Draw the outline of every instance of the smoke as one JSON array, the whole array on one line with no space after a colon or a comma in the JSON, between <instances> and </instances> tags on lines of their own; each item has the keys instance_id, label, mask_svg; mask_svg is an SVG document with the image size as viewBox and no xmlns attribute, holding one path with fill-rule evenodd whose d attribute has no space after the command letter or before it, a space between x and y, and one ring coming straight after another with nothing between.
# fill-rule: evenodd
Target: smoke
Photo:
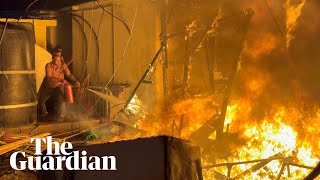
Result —
<instances>
[{"instance_id":1,"label":"smoke","mask_svg":"<svg viewBox=\"0 0 320 180\"><path fill-rule=\"evenodd\" d=\"M287 49L289 47L291 42L294 37L294 34L293 34L295 30L297 25L297 21L301 14L302 10L303 6L304 7L306 0L298 0L301 2L293 2L293 0L286 0L286 5L285 3L286 11L286 45Z\"/></svg>"},{"instance_id":2,"label":"smoke","mask_svg":"<svg viewBox=\"0 0 320 180\"><path fill-rule=\"evenodd\" d=\"M255 102L259 102L261 106L274 103L281 103L281 101L306 101L318 104L319 100L320 85L318 81L320 74L318 68L320 64L320 54L318 51L318 44L320 25L318 22L319 16L319 2L312 0L286 0L285 3L278 1L267 0L270 10L263 1L247 2L242 6L251 7L256 13L252 19L250 27L246 38L244 54L241 64L241 70L238 77L238 81L235 89L237 97L252 97L254 95ZM262 90L256 89L258 91L262 91L262 93L252 94L252 89L247 88L247 84L261 80L260 72L267 75L265 84L262 88ZM256 76L252 71L254 68L258 72ZM281 29L286 29L282 34Z\"/></svg>"},{"instance_id":3,"label":"smoke","mask_svg":"<svg viewBox=\"0 0 320 180\"><path fill-rule=\"evenodd\" d=\"M249 43L252 43L252 45L248 45L248 41L245 45L245 47L246 51L252 60L259 60L261 56L267 55L271 53L277 46L278 48L278 41L274 35L270 33L267 33L260 35L260 38Z\"/></svg>"}]
</instances>

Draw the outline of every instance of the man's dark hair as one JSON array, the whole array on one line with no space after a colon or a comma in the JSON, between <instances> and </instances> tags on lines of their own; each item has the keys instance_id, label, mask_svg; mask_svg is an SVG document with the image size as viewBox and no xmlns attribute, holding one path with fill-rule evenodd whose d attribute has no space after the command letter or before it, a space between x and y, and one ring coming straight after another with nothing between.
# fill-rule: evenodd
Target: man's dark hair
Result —
<instances>
[{"instance_id":1,"label":"man's dark hair","mask_svg":"<svg viewBox=\"0 0 320 180\"><path fill-rule=\"evenodd\" d=\"M54 58L59 57L61 60L61 57L59 55L55 54L52 56L52 59L56 59Z\"/></svg>"},{"instance_id":2,"label":"man's dark hair","mask_svg":"<svg viewBox=\"0 0 320 180\"><path fill-rule=\"evenodd\" d=\"M62 48L61 47L57 47L54 49L54 53L56 53L61 52L62 54Z\"/></svg>"}]
</instances>

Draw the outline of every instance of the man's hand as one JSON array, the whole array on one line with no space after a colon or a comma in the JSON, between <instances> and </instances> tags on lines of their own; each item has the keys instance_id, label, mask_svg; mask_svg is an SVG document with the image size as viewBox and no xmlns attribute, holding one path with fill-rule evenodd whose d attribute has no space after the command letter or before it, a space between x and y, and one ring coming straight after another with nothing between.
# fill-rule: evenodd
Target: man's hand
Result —
<instances>
[{"instance_id":1,"label":"man's hand","mask_svg":"<svg viewBox=\"0 0 320 180\"><path fill-rule=\"evenodd\" d=\"M79 88L80 87L80 83L77 81L76 80L75 85Z\"/></svg>"},{"instance_id":2,"label":"man's hand","mask_svg":"<svg viewBox=\"0 0 320 180\"><path fill-rule=\"evenodd\" d=\"M62 79L60 82L64 85L68 83L65 79Z\"/></svg>"}]
</instances>

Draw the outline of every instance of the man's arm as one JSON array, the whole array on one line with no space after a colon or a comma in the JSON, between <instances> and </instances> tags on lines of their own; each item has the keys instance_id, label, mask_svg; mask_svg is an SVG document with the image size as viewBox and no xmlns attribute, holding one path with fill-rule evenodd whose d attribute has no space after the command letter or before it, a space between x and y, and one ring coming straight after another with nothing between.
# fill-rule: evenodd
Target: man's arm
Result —
<instances>
[{"instance_id":1,"label":"man's arm","mask_svg":"<svg viewBox=\"0 0 320 180\"><path fill-rule=\"evenodd\" d=\"M65 63L63 69L66 76L78 86L80 86L80 84L76 78L75 79L74 74L73 76Z\"/></svg>"}]
</instances>

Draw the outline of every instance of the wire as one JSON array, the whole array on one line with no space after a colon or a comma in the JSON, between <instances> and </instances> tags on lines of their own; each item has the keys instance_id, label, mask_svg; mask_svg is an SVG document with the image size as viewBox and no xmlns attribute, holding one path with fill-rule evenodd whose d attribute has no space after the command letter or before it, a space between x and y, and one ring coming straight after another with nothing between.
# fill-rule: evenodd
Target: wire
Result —
<instances>
[{"instance_id":1,"label":"wire","mask_svg":"<svg viewBox=\"0 0 320 180\"><path fill-rule=\"evenodd\" d=\"M25 11L24 15L22 16L20 16L20 19L19 17L18 22L20 21L23 16L26 16L26 15L28 11L31 7L32 5L39 1L40 0L35 0L29 4Z\"/></svg>"},{"instance_id":2,"label":"wire","mask_svg":"<svg viewBox=\"0 0 320 180\"><path fill-rule=\"evenodd\" d=\"M87 69L87 65L88 53L88 44L86 35L82 26L79 20L74 17L71 18L74 19L77 23L82 31L85 42L85 58L86 58L83 65L82 66L83 72L81 74L83 75L81 75L79 80L81 80L83 77ZM83 67L84 64L84 69Z\"/></svg>"},{"instance_id":3,"label":"wire","mask_svg":"<svg viewBox=\"0 0 320 180\"><path fill-rule=\"evenodd\" d=\"M99 37L100 31L102 22L104 15L105 11L103 9L102 13L99 24L98 29L98 39Z\"/></svg>"},{"instance_id":4,"label":"wire","mask_svg":"<svg viewBox=\"0 0 320 180\"><path fill-rule=\"evenodd\" d=\"M130 40L131 40L133 31L135 24L136 19L138 10L139 8L140 1L138 0L138 1L135 13L133 20L131 31L129 35L129 37L126 44L124 51L116 68L113 74L107 83L104 87L105 88L101 91L104 92L106 91L104 90L107 90L108 85L109 85L117 72L120 66L124 59L124 57L128 48ZM100 97L99 97L95 104L91 107L90 111L96 106L100 99Z\"/></svg>"},{"instance_id":5,"label":"wire","mask_svg":"<svg viewBox=\"0 0 320 180\"><path fill-rule=\"evenodd\" d=\"M91 11L91 15L90 30L89 38L88 51L90 51L92 37L93 27L93 7L94 3L92 1ZM99 67L100 51L98 51L96 62L96 81L99 82ZM95 33L97 44L97 48L99 48L99 38L97 34Z\"/></svg>"},{"instance_id":6,"label":"wire","mask_svg":"<svg viewBox=\"0 0 320 180\"><path fill-rule=\"evenodd\" d=\"M5 32L8 24L8 18L6 18L5 26L4 27L1 34L0 42L0 46L1 46ZM2 71L3 71L3 70L2 69Z\"/></svg>"},{"instance_id":7,"label":"wire","mask_svg":"<svg viewBox=\"0 0 320 180\"><path fill-rule=\"evenodd\" d=\"M118 64L115 70L115 71L112 76L108 82L105 86L106 89L107 87L114 77L119 68L121 64L124 59L124 57L128 48L130 41L131 41L133 29L135 25L137 14L139 7L140 1L138 0L138 2L135 13L133 20L133 22L130 34L125 47L124 51Z\"/></svg>"},{"instance_id":8,"label":"wire","mask_svg":"<svg viewBox=\"0 0 320 180\"><path fill-rule=\"evenodd\" d=\"M91 11L91 16L90 27L89 42L88 47L88 51L90 51L92 37L92 33L93 27L92 28L93 20L93 4L92 2Z\"/></svg>"},{"instance_id":9,"label":"wire","mask_svg":"<svg viewBox=\"0 0 320 180\"><path fill-rule=\"evenodd\" d=\"M1 34L0 42L1 54L1 59L2 57L2 53L3 55L2 50L2 45L1 47L3 39L8 23L8 18L6 18L5 26L4 27ZM2 116L3 120L2 118L3 122L4 122L6 114L5 111L5 109L2 109ZM1 92L1 98L3 102L4 99L3 94L5 93ZM4 66L3 68L4 63L1 63L1 70L3 73L3 70ZM3 127L5 127L5 124L3 124Z\"/></svg>"},{"instance_id":10,"label":"wire","mask_svg":"<svg viewBox=\"0 0 320 180\"><path fill-rule=\"evenodd\" d=\"M124 25L130 35L132 33L132 29L130 30L128 25L122 20L113 14L106 10L101 2L102 1L97 0L96 1L101 8L107 13L118 20Z\"/></svg>"},{"instance_id":11,"label":"wire","mask_svg":"<svg viewBox=\"0 0 320 180\"><path fill-rule=\"evenodd\" d=\"M98 60L100 56L99 53L100 55L99 42L98 37L96 33L93 28L90 27L92 27L90 23L84 18L76 14L72 14L71 12L72 16L77 17L83 20L85 23L86 24L89 26L92 31L92 32L94 35L96 40L97 54L97 58ZM99 67L97 65L99 65L98 61L96 64L96 73L97 72L99 72L98 71ZM97 76L96 77L98 81L99 77L98 73L97 73ZM89 44L90 46L90 42L88 42Z\"/></svg>"},{"instance_id":12,"label":"wire","mask_svg":"<svg viewBox=\"0 0 320 180\"><path fill-rule=\"evenodd\" d=\"M31 132L38 128L40 126L37 124L35 124L35 127L34 127L30 130L28 134L31 135Z\"/></svg>"}]
</instances>

